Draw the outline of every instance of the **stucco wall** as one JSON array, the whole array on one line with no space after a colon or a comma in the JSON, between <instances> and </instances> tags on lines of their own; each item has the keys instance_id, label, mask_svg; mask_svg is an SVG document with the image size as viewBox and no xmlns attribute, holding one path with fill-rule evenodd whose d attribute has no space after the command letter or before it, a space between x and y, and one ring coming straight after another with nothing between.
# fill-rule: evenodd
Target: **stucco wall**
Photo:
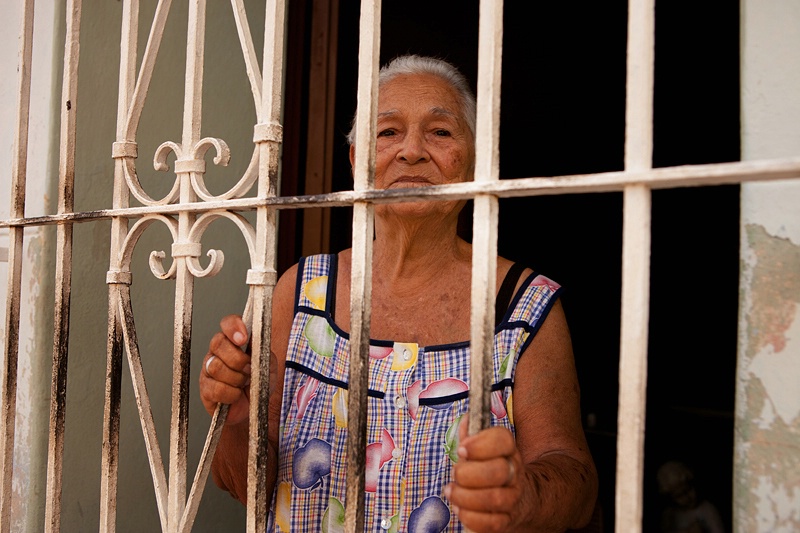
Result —
<instances>
[{"instance_id":1,"label":"stucco wall","mask_svg":"<svg viewBox=\"0 0 800 533\"><path fill-rule=\"evenodd\" d=\"M800 529L800 338L800 182L775 182L743 185L741 205L741 253L740 330L737 384L734 517L737 532L794 532ZM742 4L742 158L747 160L800 156L800 31L800 1L744 0Z\"/></svg>"}]
</instances>

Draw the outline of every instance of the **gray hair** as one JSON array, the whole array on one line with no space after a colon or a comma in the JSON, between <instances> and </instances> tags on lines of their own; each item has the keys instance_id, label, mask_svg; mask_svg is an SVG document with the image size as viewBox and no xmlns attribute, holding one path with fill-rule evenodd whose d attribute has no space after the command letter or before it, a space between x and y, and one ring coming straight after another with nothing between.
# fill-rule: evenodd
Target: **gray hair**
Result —
<instances>
[{"instance_id":1,"label":"gray hair","mask_svg":"<svg viewBox=\"0 0 800 533\"><path fill-rule=\"evenodd\" d=\"M476 99L465 76L452 64L444 60L428 56L410 55L404 55L397 57L380 69L378 84L379 88L399 76L425 74L437 76L449 84L456 92L461 103L461 112L474 140L476 127ZM356 116L352 120L351 128L347 136L348 144L353 145L355 141Z\"/></svg>"}]
</instances>

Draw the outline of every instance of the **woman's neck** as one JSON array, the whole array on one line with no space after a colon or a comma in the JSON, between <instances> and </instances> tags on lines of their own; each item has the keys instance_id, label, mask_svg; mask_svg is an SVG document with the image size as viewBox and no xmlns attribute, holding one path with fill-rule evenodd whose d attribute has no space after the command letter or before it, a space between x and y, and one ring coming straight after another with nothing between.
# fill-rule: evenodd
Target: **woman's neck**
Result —
<instances>
[{"instance_id":1,"label":"woman's neck","mask_svg":"<svg viewBox=\"0 0 800 533\"><path fill-rule=\"evenodd\" d=\"M436 224L424 223L383 224L376 218L376 238L373 251L373 277L387 287L415 290L431 281L440 280L442 275L452 273L460 265L469 265L471 261L471 246L457 236L455 222L440 221Z\"/></svg>"}]
</instances>

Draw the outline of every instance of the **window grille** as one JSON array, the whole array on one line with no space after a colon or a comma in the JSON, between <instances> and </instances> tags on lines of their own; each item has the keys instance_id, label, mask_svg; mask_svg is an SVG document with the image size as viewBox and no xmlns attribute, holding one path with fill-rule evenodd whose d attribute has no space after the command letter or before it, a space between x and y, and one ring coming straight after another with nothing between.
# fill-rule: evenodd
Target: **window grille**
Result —
<instances>
[{"instance_id":1,"label":"window grille","mask_svg":"<svg viewBox=\"0 0 800 533\"><path fill-rule=\"evenodd\" d=\"M151 198L140 185L136 172L136 134L171 2L159 0L138 73L137 68L138 0L124 0L116 139L111 150L115 162L113 206L100 211L74 212L75 141L81 0L67 0L61 115L58 210L55 214L25 217L25 192L33 33L33 0L24 0L20 37L19 82L9 218L0 222L8 237L0 258L8 263L2 390L2 502L0 506L0 531L9 531L15 414L23 234L26 228L55 224L57 229L55 318L45 528L51 532L60 530L60 513L73 224L111 220L111 262L108 272L108 351L102 462L100 531L115 531L120 393L123 358L127 360L137 398L162 529L171 532L191 530L227 409L221 405L211 423L204 451L191 484L187 484L187 395L194 277L214 276L222 267L223 253L211 249L208 267L199 265L202 234L215 219L231 220L247 242L250 260L246 281L250 290L245 316L252 329L253 361L247 531L264 531L270 496L265 487L266 414L272 292L276 280L277 210L353 205L352 346L349 411L347 502L360 502L347 508L346 530L362 531L368 339L369 335L373 210L375 203L449 199L474 199L472 314L473 375L470 396L470 429L486 427L490 402L486 377L492 343L499 198L612 191L624 191L622 327L617 463L616 530L627 532L641 529L650 245L650 195L652 189L736 183L799 177L800 161L775 160L652 169L654 0L629 0L625 171L596 174L499 180L498 148L503 5L499 0L480 1L477 147L475 182L382 192L374 189L375 122L380 35L380 0L363 0L361 12L355 185L352 191L281 198L278 188L286 1L266 0L263 60L259 66L243 0L230 0L258 116L253 135L255 150L249 169L234 187L220 195L210 194L203 181L209 149L215 164L226 164L230 155L224 139L200 138L206 0L190 1L182 139L164 141L154 158L163 169L170 154L175 154L175 184L164 198ZM164 224L173 236L171 267L163 268L163 254L151 253L150 266L155 277L176 279L172 410L167 471L160 451L142 369L130 296L132 252L141 234L153 223ZM256 211L255 226L240 215L241 211ZM130 207L131 194L143 205Z\"/></svg>"}]
</instances>

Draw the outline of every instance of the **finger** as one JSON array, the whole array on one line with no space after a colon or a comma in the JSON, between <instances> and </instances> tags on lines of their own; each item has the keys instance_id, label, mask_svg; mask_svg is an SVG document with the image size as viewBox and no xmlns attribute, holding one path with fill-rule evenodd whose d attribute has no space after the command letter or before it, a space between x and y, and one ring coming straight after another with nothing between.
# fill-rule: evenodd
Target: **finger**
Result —
<instances>
[{"instance_id":1,"label":"finger","mask_svg":"<svg viewBox=\"0 0 800 533\"><path fill-rule=\"evenodd\" d=\"M251 359L249 355L241 350L239 346L235 344L223 333L219 332L213 336L209 344L209 351L203 364L205 365L208 358L214 355L227 367L243 374L249 375L251 371L250 364ZM211 367L219 366L212 363Z\"/></svg>"},{"instance_id":2,"label":"finger","mask_svg":"<svg viewBox=\"0 0 800 533\"><path fill-rule=\"evenodd\" d=\"M460 461L453 466L453 480L459 487L478 489L496 487L504 487L516 485L518 468L514 458L502 456L482 461Z\"/></svg>"},{"instance_id":3,"label":"finger","mask_svg":"<svg viewBox=\"0 0 800 533\"><path fill-rule=\"evenodd\" d=\"M245 386L249 383L250 377L249 373L246 373L228 366L222 358L212 354L208 355L203 366L203 373L206 377L234 387L241 388Z\"/></svg>"},{"instance_id":4,"label":"finger","mask_svg":"<svg viewBox=\"0 0 800 533\"><path fill-rule=\"evenodd\" d=\"M492 427L479 432L474 435L463 438L460 442L458 452L460 458L479 461L501 456L513 456L516 452L516 443L513 435L508 429L501 427Z\"/></svg>"},{"instance_id":5,"label":"finger","mask_svg":"<svg viewBox=\"0 0 800 533\"><path fill-rule=\"evenodd\" d=\"M239 347L245 347L247 344L249 336L246 326L241 317L237 315L228 315L221 320L220 324L221 330L230 341L235 345Z\"/></svg>"},{"instance_id":6,"label":"finger","mask_svg":"<svg viewBox=\"0 0 800 533\"><path fill-rule=\"evenodd\" d=\"M466 488L456 483L452 483L445 488L445 495L453 505L463 509L468 509L478 512L492 512L512 514L519 505L519 499L522 491L517 487L505 486L486 488Z\"/></svg>"},{"instance_id":7,"label":"finger","mask_svg":"<svg viewBox=\"0 0 800 533\"><path fill-rule=\"evenodd\" d=\"M482 512L458 507L457 512L460 522L471 531L479 531L489 533L507 532L512 519L509 514L500 512Z\"/></svg>"},{"instance_id":8,"label":"finger","mask_svg":"<svg viewBox=\"0 0 800 533\"><path fill-rule=\"evenodd\" d=\"M244 395L243 389L211 378L201 374L200 383L200 395L204 405L210 413L216 408L216 404L220 403L227 404L232 404L240 400Z\"/></svg>"}]
</instances>

